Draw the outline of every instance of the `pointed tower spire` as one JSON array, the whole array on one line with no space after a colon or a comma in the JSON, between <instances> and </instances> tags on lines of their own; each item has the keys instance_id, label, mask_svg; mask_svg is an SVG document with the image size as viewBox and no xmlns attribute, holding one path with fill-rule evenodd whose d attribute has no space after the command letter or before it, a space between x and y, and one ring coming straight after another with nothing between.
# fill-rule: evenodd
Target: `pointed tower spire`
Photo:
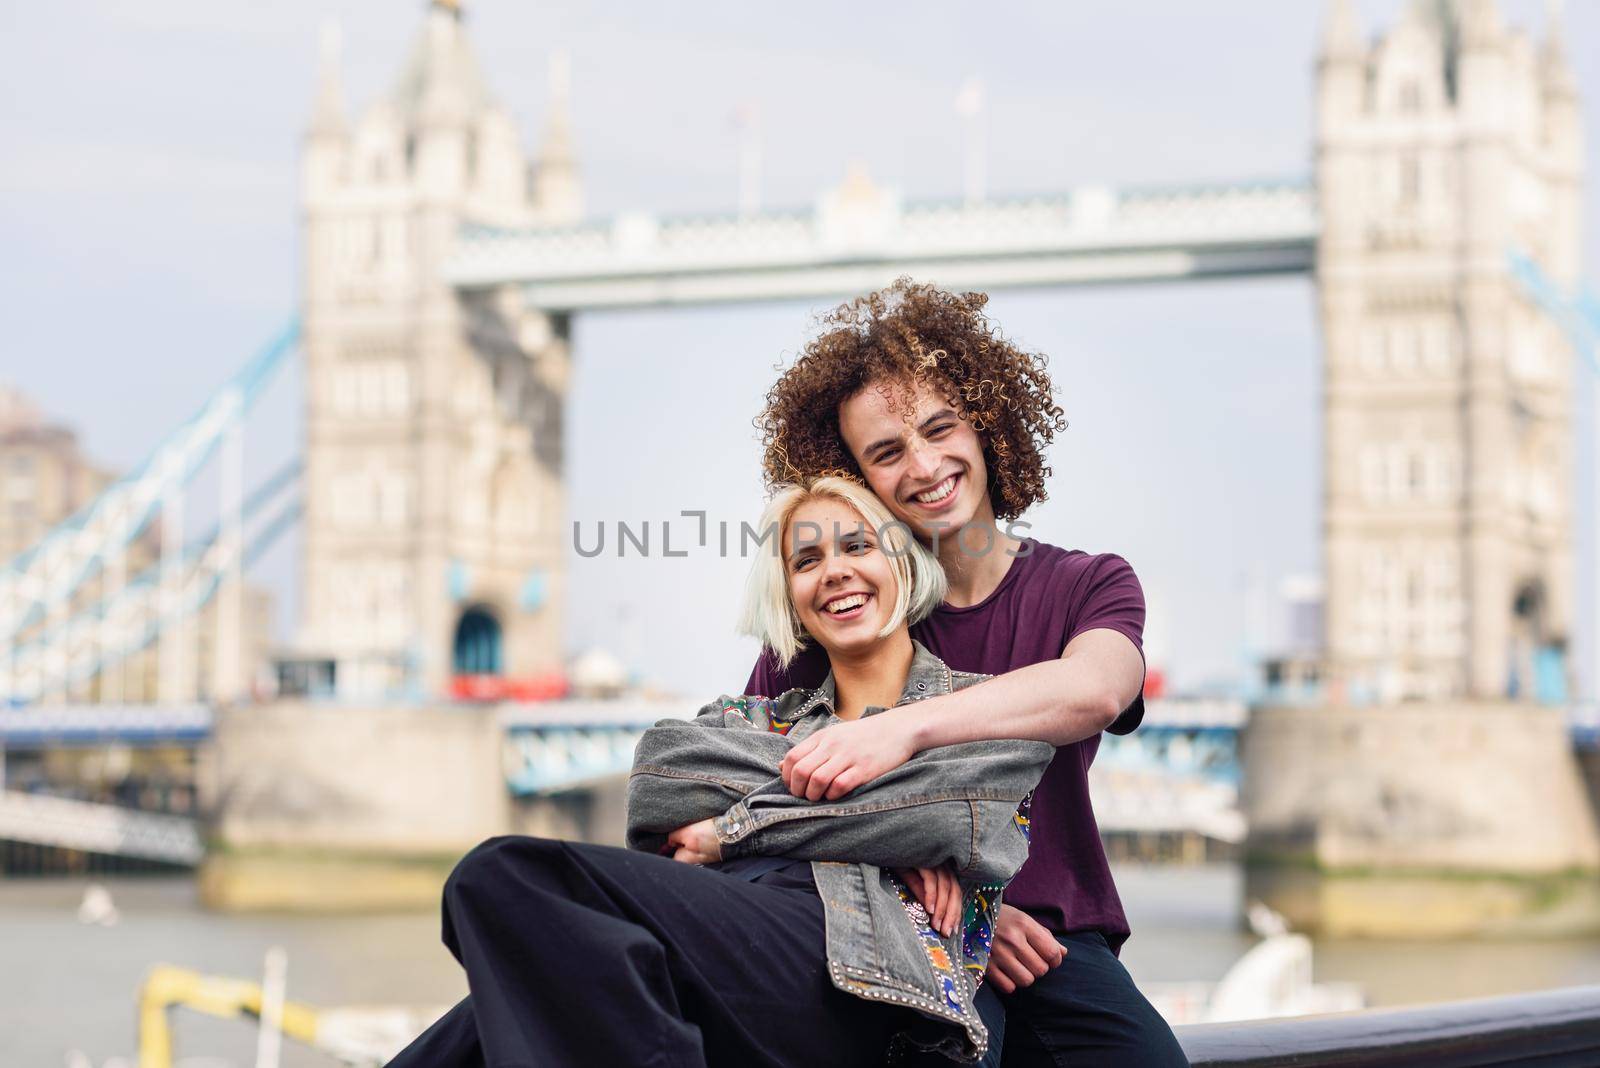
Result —
<instances>
[{"instance_id":1,"label":"pointed tower spire","mask_svg":"<svg viewBox=\"0 0 1600 1068\"><path fill-rule=\"evenodd\" d=\"M1495 0L1461 0L1458 11L1459 27L1462 43L1465 48L1491 48L1502 44L1504 36L1504 29Z\"/></svg>"},{"instance_id":2,"label":"pointed tower spire","mask_svg":"<svg viewBox=\"0 0 1600 1068\"><path fill-rule=\"evenodd\" d=\"M545 134L540 158L547 163L574 163L570 116L570 61L564 53L557 53L551 57L548 78L550 101Z\"/></svg>"},{"instance_id":3,"label":"pointed tower spire","mask_svg":"<svg viewBox=\"0 0 1600 1068\"><path fill-rule=\"evenodd\" d=\"M570 66L566 54L558 53L551 57L549 72L550 103L534 176L534 202L539 211L552 221L573 222L581 218L583 209L582 193L578 181L577 165L570 113Z\"/></svg>"},{"instance_id":4,"label":"pointed tower spire","mask_svg":"<svg viewBox=\"0 0 1600 1068\"><path fill-rule=\"evenodd\" d=\"M346 128L345 107L341 71L341 30L338 21L330 19L322 24L319 35L319 71L315 98L308 132L313 135L325 134L334 135L344 134Z\"/></svg>"},{"instance_id":5,"label":"pointed tower spire","mask_svg":"<svg viewBox=\"0 0 1600 1068\"><path fill-rule=\"evenodd\" d=\"M1541 51L1541 66L1544 86L1547 92L1554 92L1573 97L1577 96L1577 83L1570 64L1566 47L1565 0L1546 0L1546 32Z\"/></svg>"},{"instance_id":6,"label":"pointed tower spire","mask_svg":"<svg viewBox=\"0 0 1600 1068\"><path fill-rule=\"evenodd\" d=\"M1326 58L1350 58L1362 56L1364 50L1364 44L1356 15L1351 0L1329 0L1324 20L1322 46L1322 55Z\"/></svg>"}]
</instances>

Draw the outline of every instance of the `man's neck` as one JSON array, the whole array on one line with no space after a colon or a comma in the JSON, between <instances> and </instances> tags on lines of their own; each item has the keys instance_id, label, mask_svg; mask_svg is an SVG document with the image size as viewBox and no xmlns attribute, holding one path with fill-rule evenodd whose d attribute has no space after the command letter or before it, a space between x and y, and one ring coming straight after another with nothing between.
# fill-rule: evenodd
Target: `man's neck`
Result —
<instances>
[{"instance_id":1,"label":"man's neck","mask_svg":"<svg viewBox=\"0 0 1600 1068\"><path fill-rule=\"evenodd\" d=\"M967 607L983 601L998 587L1015 560L1021 541L994 527L992 512L987 515L975 515L962 537L960 531L943 532L939 540L938 557L948 583L945 602L955 607ZM985 538L984 531L992 531L992 538Z\"/></svg>"},{"instance_id":2,"label":"man's neck","mask_svg":"<svg viewBox=\"0 0 1600 1068\"><path fill-rule=\"evenodd\" d=\"M897 703L904 689L914 654L914 649L908 632L903 626L883 642L875 643L870 650L854 655L830 651L829 658L835 685L835 712L841 719L858 719L869 706L892 707Z\"/></svg>"}]
</instances>

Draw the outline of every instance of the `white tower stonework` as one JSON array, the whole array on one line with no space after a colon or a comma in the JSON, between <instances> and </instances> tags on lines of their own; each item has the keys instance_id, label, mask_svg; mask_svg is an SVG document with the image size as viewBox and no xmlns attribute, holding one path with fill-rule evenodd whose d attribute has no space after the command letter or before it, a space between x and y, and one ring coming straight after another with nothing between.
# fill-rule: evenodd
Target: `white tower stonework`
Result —
<instances>
[{"instance_id":1,"label":"white tower stonework","mask_svg":"<svg viewBox=\"0 0 1600 1068\"><path fill-rule=\"evenodd\" d=\"M1576 280L1580 257L1581 128L1573 80L1555 23L1541 46L1501 23L1493 0L1412 0L1398 24L1375 42L1363 40L1348 0L1331 3L1318 73L1316 172L1322 225L1317 271L1325 354L1324 515L1329 693L1335 701L1531 697L1540 661L1545 670L1569 643L1573 615L1572 360L1556 326L1524 298L1508 271L1508 252L1521 249L1564 285Z\"/></svg>"},{"instance_id":2,"label":"white tower stonework","mask_svg":"<svg viewBox=\"0 0 1600 1068\"><path fill-rule=\"evenodd\" d=\"M440 694L455 674L537 676L558 669L562 660L561 423L568 355L566 322L523 310L514 287L462 297L442 279L442 268L464 224L522 225L571 222L582 209L564 112L555 118L559 158L550 168L529 168L512 118L490 98L468 43L458 5L436 0L397 85L351 125L344 112L336 40L324 39L323 68L304 147L305 284L303 325L307 363L306 497L301 656L334 662L338 691L349 695ZM560 194L552 204L537 195L546 185Z\"/></svg>"},{"instance_id":3,"label":"white tower stonework","mask_svg":"<svg viewBox=\"0 0 1600 1068\"><path fill-rule=\"evenodd\" d=\"M1600 915L1600 834L1559 698L1572 614L1571 354L1548 317L1525 298L1510 273L1512 250L1529 255L1564 284L1577 275L1580 146L1576 102L1557 24L1541 49L1501 24L1493 0L1413 0L1393 29L1371 45L1362 38L1348 0L1331 3L1318 74L1317 173L1321 230L1316 267L1324 341L1324 489L1327 701L1255 708L1241 740L1241 804L1248 826L1245 900L1263 900L1299 929L1340 937L1461 937L1591 929Z\"/></svg>"}]
</instances>

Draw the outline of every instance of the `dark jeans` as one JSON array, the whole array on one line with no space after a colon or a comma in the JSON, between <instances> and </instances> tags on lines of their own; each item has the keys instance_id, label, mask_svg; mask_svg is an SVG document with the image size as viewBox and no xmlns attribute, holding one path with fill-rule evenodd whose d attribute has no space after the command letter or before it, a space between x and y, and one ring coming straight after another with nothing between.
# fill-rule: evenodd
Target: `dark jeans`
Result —
<instances>
[{"instance_id":1,"label":"dark jeans","mask_svg":"<svg viewBox=\"0 0 1600 1068\"><path fill-rule=\"evenodd\" d=\"M1139 992L1101 934L1083 931L1058 938L1068 951L1063 963L1032 984L1009 995L999 995L987 981L977 996L977 1007L990 1033L990 1051L981 1068L1156 1068L1186 1068L1188 1062L1167 1023ZM947 1067L955 1062L925 1054L902 1062L920 1068Z\"/></svg>"},{"instance_id":2,"label":"dark jeans","mask_svg":"<svg viewBox=\"0 0 1600 1068\"><path fill-rule=\"evenodd\" d=\"M520 1068L770 1066L879 1065L892 1035L917 1018L909 1009L872 1003L839 991L827 976L823 908L805 864L795 879L774 871L760 882L647 854L602 846L520 837L494 839L469 852L447 881L444 898L444 941L466 970L471 994L396 1057L390 1068Z\"/></svg>"}]
</instances>

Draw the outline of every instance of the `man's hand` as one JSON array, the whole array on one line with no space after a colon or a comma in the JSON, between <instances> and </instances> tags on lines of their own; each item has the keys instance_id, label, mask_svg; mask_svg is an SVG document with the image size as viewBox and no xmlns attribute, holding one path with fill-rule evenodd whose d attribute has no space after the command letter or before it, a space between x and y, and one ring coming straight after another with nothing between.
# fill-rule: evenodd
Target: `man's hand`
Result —
<instances>
[{"instance_id":1,"label":"man's hand","mask_svg":"<svg viewBox=\"0 0 1600 1068\"><path fill-rule=\"evenodd\" d=\"M909 760L916 751L911 731L892 710L862 719L838 723L816 732L794 747L782 760L780 772L791 794L811 801L836 800Z\"/></svg>"},{"instance_id":2,"label":"man's hand","mask_svg":"<svg viewBox=\"0 0 1600 1068\"><path fill-rule=\"evenodd\" d=\"M952 867L946 864L936 868L897 869L895 873L908 887L927 913L933 927L947 937L953 934L960 920L964 897L962 889Z\"/></svg>"},{"instance_id":3,"label":"man's hand","mask_svg":"<svg viewBox=\"0 0 1600 1068\"><path fill-rule=\"evenodd\" d=\"M720 842L717 836L711 819L705 819L678 829L668 834L666 850L662 851L676 861L695 864L715 863L722 859Z\"/></svg>"},{"instance_id":4,"label":"man's hand","mask_svg":"<svg viewBox=\"0 0 1600 1068\"><path fill-rule=\"evenodd\" d=\"M996 922L986 977L1000 993L1010 994L1019 988L1026 987L1062 963L1067 951L1049 930L1022 911L1002 903Z\"/></svg>"}]
</instances>

